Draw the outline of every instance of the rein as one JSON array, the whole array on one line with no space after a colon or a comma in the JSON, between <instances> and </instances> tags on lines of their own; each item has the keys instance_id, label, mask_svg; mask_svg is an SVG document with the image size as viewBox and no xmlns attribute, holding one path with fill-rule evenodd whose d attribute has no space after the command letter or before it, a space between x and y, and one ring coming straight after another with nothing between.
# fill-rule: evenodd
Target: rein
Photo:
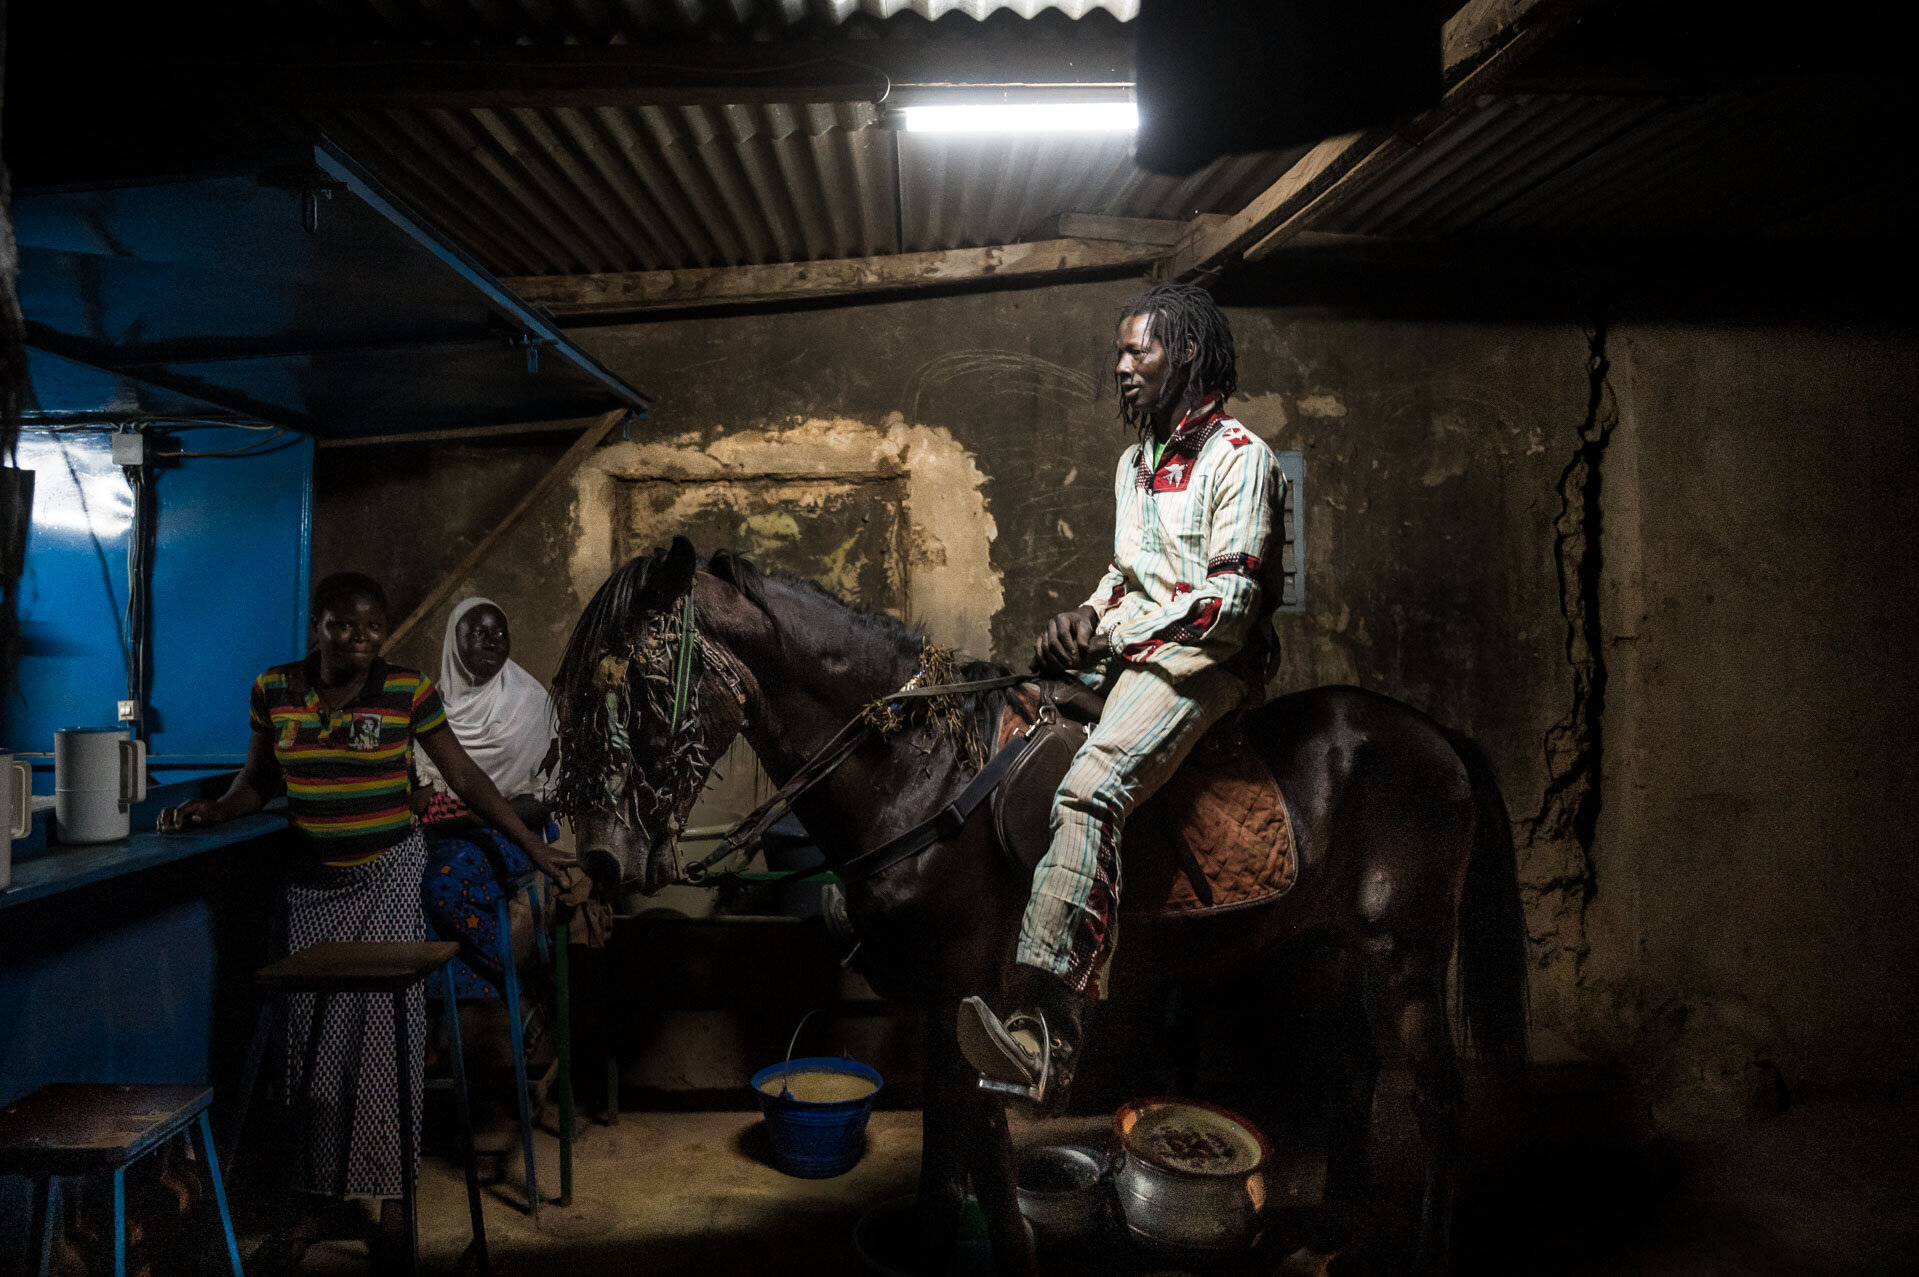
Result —
<instances>
[{"instance_id":1,"label":"rein","mask_svg":"<svg viewBox=\"0 0 1919 1277\"><path fill-rule=\"evenodd\" d=\"M867 711L906 700L971 694L1004 689L1030 680L1030 675L1014 674L962 683L903 688L871 703L845 725L776 792L728 832L712 853L681 867L682 881L696 885L706 880L712 867L738 852L753 849L767 829L790 812L793 802L824 780L879 730L868 720ZM1009 766L996 757L976 776L962 796L931 821L881 847L861 853L846 864L849 868L881 852L891 851L907 839L938 824L943 831L913 850L921 850L958 829L945 829L964 798L992 773L980 796L991 789ZM969 814L978 798L964 808Z\"/></svg>"}]
</instances>

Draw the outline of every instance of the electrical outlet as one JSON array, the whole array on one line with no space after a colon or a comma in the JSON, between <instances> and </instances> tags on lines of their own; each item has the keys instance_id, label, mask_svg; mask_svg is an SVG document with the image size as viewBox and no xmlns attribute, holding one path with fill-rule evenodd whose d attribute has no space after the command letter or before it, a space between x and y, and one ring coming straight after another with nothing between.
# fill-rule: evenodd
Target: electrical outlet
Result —
<instances>
[{"instance_id":1,"label":"electrical outlet","mask_svg":"<svg viewBox=\"0 0 1919 1277\"><path fill-rule=\"evenodd\" d=\"M137 721L140 715L138 702L134 700L119 700L117 704L117 719L121 722L132 722Z\"/></svg>"},{"instance_id":2,"label":"electrical outlet","mask_svg":"<svg viewBox=\"0 0 1919 1277\"><path fill-rule=\"evenodd\" d=\"M144 436L138 432L126 431L115 431L111 436L111 455L113 463L120 466L140 466L144 464Z\"/></svg>"}]
</instances>

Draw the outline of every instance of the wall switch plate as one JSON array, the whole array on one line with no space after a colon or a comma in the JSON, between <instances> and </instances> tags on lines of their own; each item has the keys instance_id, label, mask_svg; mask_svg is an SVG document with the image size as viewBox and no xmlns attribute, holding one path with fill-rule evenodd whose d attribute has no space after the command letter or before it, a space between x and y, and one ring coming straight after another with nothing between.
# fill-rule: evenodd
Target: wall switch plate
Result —
<instances>
[{"instance_id":1,"label":"wall switch plate","mask_svg":"<svg viewBox=\"0 0 1919 1277\"><path fill-rule=\"evenodd\" d=\"M137 701L131 700L119 700L117 704L117 717L119 722L133 722L139 718L139 706Z\"/></svg>"},{"instance_id":2,"label":"wall switch plate","mask_svg":"<svg viewBox=\"0 0 1919 1277\"><path fill-rule=\"evenodd\" d=\"M111 456L114 464L122 466L139 466L144 464L144 437L141 433L126 431L116 431L111 434Z\"/></svg>"}]
</instances>

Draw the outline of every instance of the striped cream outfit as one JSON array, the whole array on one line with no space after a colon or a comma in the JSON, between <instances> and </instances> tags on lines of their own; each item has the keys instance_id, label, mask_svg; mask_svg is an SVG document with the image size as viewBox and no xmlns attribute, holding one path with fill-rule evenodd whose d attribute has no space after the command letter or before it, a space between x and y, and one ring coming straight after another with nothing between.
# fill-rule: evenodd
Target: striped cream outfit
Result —
<instances>
[{"instance_id":1,"label":"striped cream outfit","mask_svg":"<svg viewBox=\"0 0 1919 1277\"><path fill-rule=\"evenodd\" d=\"M1050 848L1037 867L1017 952L1018 962L1057 974L1078 993L1101 995L1117 935L1121 832L1128 816L1172 775L1204 731L1260 685L1261 566L1272 537L1282 479L1272 450L1222 411L1217 397L1210 397L1176 426L1155 466L1149 442L1126 451L1114 479L1117 510L1113 564L1087 605L1095 609L1115 655L1100 673L1107 696L1104 712L1073 761L1055 797Z\"/></svg>"}]
</instances>

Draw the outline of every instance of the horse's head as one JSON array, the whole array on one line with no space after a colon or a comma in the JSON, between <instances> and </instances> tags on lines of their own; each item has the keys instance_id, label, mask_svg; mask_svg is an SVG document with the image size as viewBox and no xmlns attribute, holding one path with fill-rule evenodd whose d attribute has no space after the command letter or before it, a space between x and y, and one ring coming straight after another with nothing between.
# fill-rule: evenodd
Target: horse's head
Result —
<instances>
[{"instance_id":1,"label":"horse's head","mask_svg":"<svg viewBox=\"0 0 1919 1277\"><path fill-rule=\"evenodd\" d=\"M650 895L679 878L678 836L715 760L739 730L743 717L738 690L726 676L729 659L702 635L692 603L697 561L690 541L676 537L671 546L633 559L613 573L587 606L571 637L554 684L561 750L558 801L573 829L584 868L605 889L634 885Z\"/></svg>"}]
</instances>

